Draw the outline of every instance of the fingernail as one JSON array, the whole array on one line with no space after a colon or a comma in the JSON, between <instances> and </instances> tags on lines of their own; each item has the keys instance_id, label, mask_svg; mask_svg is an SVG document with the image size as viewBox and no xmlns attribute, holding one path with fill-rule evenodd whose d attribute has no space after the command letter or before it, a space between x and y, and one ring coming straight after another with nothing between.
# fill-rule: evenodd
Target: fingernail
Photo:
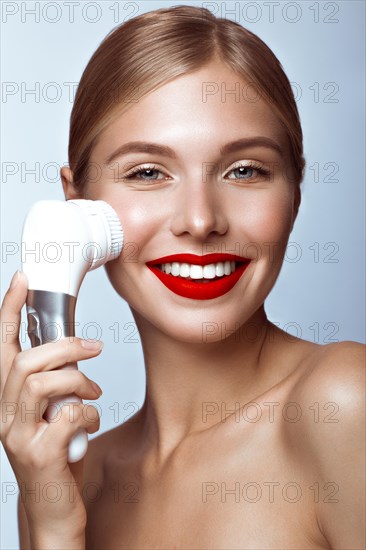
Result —
<instances>
[{"instance_id":1,"label":"fingernail","mask_svg":"<svg viewBox=\"0 0 366 550\"><path fill-rule=\"evenodd\" d=\"M13 289L15 288L18 283L20 277L20 273L18 269L13 276L11 281L10 288Z\"/></svg>"},{"instance_id":2,"label":"fingernail","mask_svg":"<svg viewBox=\"0 0 366 550\"><path fill-rule=\"evenodd\" d=\"M93 381L92 380L92 385L96 393L98 393L100 396L103 392L99 385Z\"/></svg>"},{"instance_id":3,"label":"fingernail","mask_svg":"<svg viewBox=\"0 0 366 550\"><path fill-rule=\"evenodd\" d=\"M81 346L86 349L93 350L98 350L102 348L103 346L103 342L99 341L81 340Z\"/></svg>"}]
</instances>

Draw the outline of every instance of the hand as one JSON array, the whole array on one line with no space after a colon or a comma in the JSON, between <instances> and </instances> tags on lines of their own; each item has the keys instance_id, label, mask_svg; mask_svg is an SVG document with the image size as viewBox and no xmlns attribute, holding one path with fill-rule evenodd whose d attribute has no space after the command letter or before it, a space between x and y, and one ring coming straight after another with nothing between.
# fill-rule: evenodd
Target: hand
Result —
<instances>
[{"instance_id":1,"label":"hand","mask_svg":"<svg viewBox=\"0 0 366 550\"><path fill-rule=\"evenodd\" d=\"M4 298L1 310L1 385L0 390L1 422L1 439L18 483L27 517L30 532L43 532L52 535L71 534L76 537L84 533L86 522L86 512L80 493L82 489L83 460L72 464L68 464L68 443L78 428L84 427L90 435L100 428L99 414L95 407L76 402L67 404L60 409L54 421L48 423L43 417L49 403L49 398L62 394L76 394L82 399L96 399L103 393L95 383L78 370L54 370L70 362L75 362L97 356L102 348L101 343L92 344L75 337L65 338L30 349L22 351L19 341L19 331L21 319L21 310L26 300L28 285L25 273L18 272L13 278L11 285Z\"/></svg>"}]
</instances>

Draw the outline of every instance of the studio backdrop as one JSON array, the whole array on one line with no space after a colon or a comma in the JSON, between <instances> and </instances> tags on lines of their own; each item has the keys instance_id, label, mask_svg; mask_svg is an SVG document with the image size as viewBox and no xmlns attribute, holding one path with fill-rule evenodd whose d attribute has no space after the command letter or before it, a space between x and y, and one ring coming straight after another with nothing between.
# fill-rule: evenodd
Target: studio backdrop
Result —
<instances>
[{"instance_id":1,"label":"studio backdrop","mask_svg":"<svg viewBox=\"0 0 366 550\"><path fill-rule=\"evenodd\" d=\"M4 295L14 272L21 267L21 235L24 218L34 202L44 199L64 199L59 169L67 163L69 119L78 82L89 59L105 36L116 26L139 14L164 7L186 4L208 8L217 16L234 20L255 33L269 46L281 62L293 88L303 127L306 172L302 188L302 202L288 245L281 273L265 304L268 318L291 335L322 344L345 340L365 342L364 273L365 228L364 217L365 191L365 120L364 105L365 83L365 3L361 1L274 1L182 2L150 1L82 1L78 2L48 1L1 1L2 53L1 57L2 97L1 225L2 255L1 299ZM141 406L145 393L145 377L141 345L138 332L128 305L114 292L102 268L87 275L81 288L76 311L76 332L79 337L103 339L104 351L99 357L79 364L79 368L104 389L98 402L101 418L100 434L123 422ZM7 550L19 548L16 510L18 487L5 453L1 447L1 547ZM23 310L21 337L23 349L30 348L26 330L26 316Z\"/></svg>"}]
</instances>

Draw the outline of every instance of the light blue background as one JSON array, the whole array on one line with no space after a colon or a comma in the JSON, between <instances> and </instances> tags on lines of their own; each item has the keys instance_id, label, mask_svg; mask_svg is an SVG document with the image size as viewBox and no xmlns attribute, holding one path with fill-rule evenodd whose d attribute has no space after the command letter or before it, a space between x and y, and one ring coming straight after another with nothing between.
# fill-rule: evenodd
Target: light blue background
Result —
<instances>
[{"instance_id":1,"label":"light blue background","mask_svg":"<svg viewBox=\"0 0 366 550\"><path fill-rule=\"evenodd\" d=\"M67 164L69 118L72 106L67 82L77 83L90 57L106 34L130 15L136 6L139 13L167 6L185 4L201 6L208 4L223 17L236 7L241 13L240 23L260 36L277 55L295 89L304 133L304 144L307 168L300 211L289 241L297 245L290 247L279 278L266 303L266 310L270 319L289 332L308 340L326 344L336 326L335 339L365 342L364 273L365 134L364 129L364 36L365 6L364 1L312 2L222 2L222 14L218 2L121 2L119 18L114 19L116 2L82 2L75 6L74 21L70 23L68 7L62 2L2 2L2 81L7 90L14 82L20 91L2 97L2 239L3 243L20 243L23 220L34 201L45 199L64 199L57 170L50 168L45 177L42 172L48 163ZM141 346L130 310L108 283L104 270L100 269L87 275L80 292L76 317L86 336L93 338L97 335L90 323L99 323L105 347L102 356L79 365L84 372L102 386L104 392L99 401L102 415L100 433L115 426L143 403L145 378ZM2 447L1 452L2 495L2 528L1 549L18 549L16 509L17 494L7 495L6 490L17 492L15 478ZM19 253L2 258L1 298L3 297L14 271L21 267ZM40 182L28 174L23 182L21 164L28 169L40 163ZM21 90L34 88L38 81L40 89L39 101L29 94L22 98ZM331 165L325 163L336 163L339 168L333 183L326 180L331 174ZM29 347L23 311L22 339L24 348ZM16 174L6 176L8 162L19 169ZM335 247L339 249L333 257L339 262L325 261ZM35 9L39 14L39 22L25 10ZM314 176L316 162L320 169L318 182ZM52 102L57 88L61 95L59 100ZM295 262L291 261L300 249L301 257ZM269 3L274 10L274 21L270 17ZM119 341L113 341L119 327ZM314 95L319 88L319 101ZM319 246L319 259L314 255Z\"/></svg>"}]
</instances>

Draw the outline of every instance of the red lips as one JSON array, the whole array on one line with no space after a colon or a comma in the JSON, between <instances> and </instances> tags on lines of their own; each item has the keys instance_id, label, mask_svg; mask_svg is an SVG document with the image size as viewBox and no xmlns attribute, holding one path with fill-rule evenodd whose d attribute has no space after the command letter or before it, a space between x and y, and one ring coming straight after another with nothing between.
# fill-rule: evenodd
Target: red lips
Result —
<instances>
[{"instance_id":1,"label":"red lips","mask_svg":"<svg viewBox=\"0 0 366 550\"><path fill-rule=\"evenodd\" d=\"M211 253L213 254L201 255L200 256L193 254L178 254L165 256L148 262L145 264L149 267L155 265L174 262L186 263L203 266L213 263L229 261L245 262L249 262L250 259L243 257L231 254L221 253Z\"/></svg>"},{"instance_id":2,"label":"red lips","mask_svg":"<svg viewBox=\"0 0 366 550\"><path fill-rule=\"evenodd\" d=\"M165 256L146 263L148 267L159 279L167 288L176 294L186 298L201 300L213 299L223 295L231 290L249 265L250 260L246 258L230 254L215 253L202 256L198 256L193 254L181 254ZM230 274L215 280L208 280L204 283L195 282L192 280L177 276L167 274L155 266L161 264L174 262L185 263L204 266L212 263L234 261L240 263L236 270Z\"/></svg>"}]
</instances>

